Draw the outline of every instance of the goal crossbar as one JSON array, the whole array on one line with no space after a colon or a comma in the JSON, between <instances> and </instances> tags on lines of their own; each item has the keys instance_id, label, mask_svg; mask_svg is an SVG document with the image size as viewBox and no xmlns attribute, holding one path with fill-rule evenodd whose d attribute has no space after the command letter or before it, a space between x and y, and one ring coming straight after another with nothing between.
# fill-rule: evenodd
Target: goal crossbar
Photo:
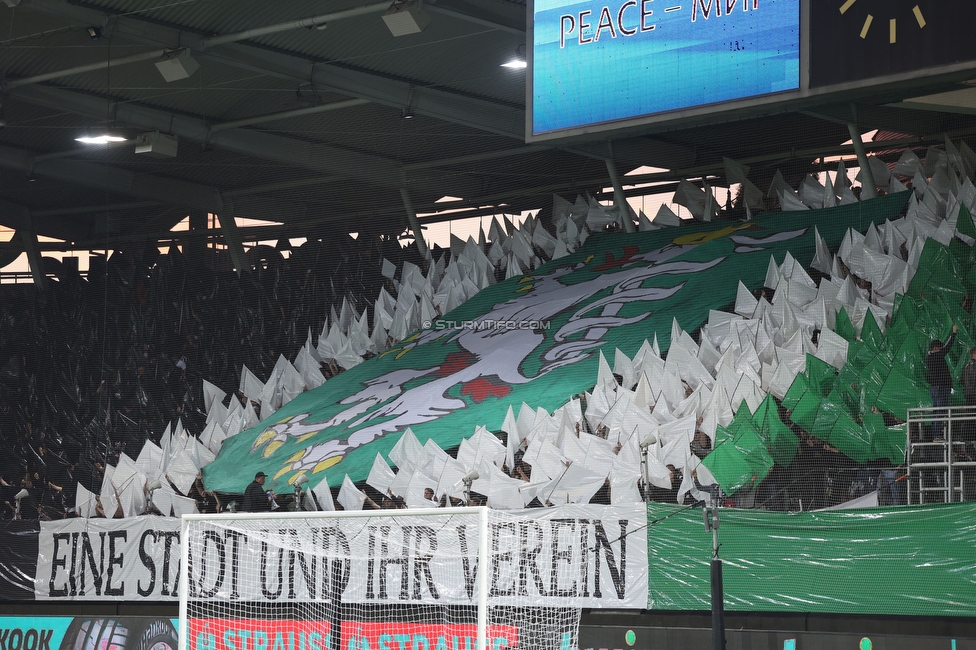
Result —
<instances>
[{"instance_id":1,"label":"goal crossbar","mask_svg":"<svg viewBox=\"0 0 976 650\"><path fill-rule=\"evenodd\" d=\"M489 509L485 507L454 507L404 510L238 513L217 515L189 514L183 516L181 527L181 567L179 585L179 628L180 650L207 650L196 646L191 637L189 604L191 600L190 576L193 566L191 553L192 539L189 531L195 524L252 526L264 522L274 525L282 525L289 522L305 522L355 520L382 520L387 521L412 520L418 522L442 520L446 518L463 517L468 521L477 520L477 567L475 585L477 600L476 650L488 650L488 641L489 529ZM253 650L260 650L255 639ZM315 650L310 639L308 650ZM245 646L237 650L252 650ZM285 650L300 650L297 646ZM269 645L267 650L277 650ZM320 650L330 650L324 647Z\"/></svg>"}]
</instances>

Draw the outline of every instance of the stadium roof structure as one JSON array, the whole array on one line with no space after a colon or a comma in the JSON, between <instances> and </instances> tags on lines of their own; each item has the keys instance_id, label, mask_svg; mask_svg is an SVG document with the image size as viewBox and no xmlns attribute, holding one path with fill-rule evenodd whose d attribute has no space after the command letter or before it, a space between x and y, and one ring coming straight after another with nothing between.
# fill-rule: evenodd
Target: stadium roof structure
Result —
<instances>
[{"instance_id":1,"label":"stadium roof structure","mask_svg":"<svg viewBox=\"0 0 976 650\"><path fill-rule=\"evenodd\" d=\"M774 115L723 114L694 122L546 144L525 144L525 71L501 66L526 47L526 5L520 0L431 0L422 5L429 22L420 32L394 37L384 18L390 3L341 0L5 0L0 10L3 91L0 136L0 223L28 234L0 247L0 262L8 262L42 235L65 240L64 247L113 248L165 233L190 212L238 215L280 223L260 238L307 236L332 229L358 231L367 227L396 236L408 228L407 210L428 214L446 206L434 203L446 195L463 199L449 204L457 217L534 209L548 203L552 194L598 193L609 185L608 158L623 172L646 166L669 171L660 175L628 177L628 183L723 174L723 156L769 170L800 160L804 174L815 159L847 152L848 122L863 130L881 129L906 136L884 146L923 146L976 135L974 90L965 85L976 69L886 86L883 93L853 87L842 96L812 97ZM124 143L90 146L75 142L80 135L100 135L106 128L127 139ZM132 142L139 137L147 153L136 153Z\"/></svg>"}]
</instances>

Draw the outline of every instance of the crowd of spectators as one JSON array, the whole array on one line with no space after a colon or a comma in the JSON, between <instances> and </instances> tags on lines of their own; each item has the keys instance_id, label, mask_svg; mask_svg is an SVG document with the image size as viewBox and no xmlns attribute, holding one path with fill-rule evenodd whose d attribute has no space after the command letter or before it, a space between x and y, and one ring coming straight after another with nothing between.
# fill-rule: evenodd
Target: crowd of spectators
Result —
<instances>
[{"instance_id":1,"label":"crowd of spectators","mask_svg":"<svg viewBox=\"0 0 976 650\"><path fill-rule=\"evenodd\" d=\"M166 425L180 418L187 429L197 434L206 425L201 382L204 378L228 392L237 391L242 364L265 380L281 353L291 358L306 340L309 330L318 333L332 308L339 309L345 296L359 312L372 303L385 280L381 272L384 257L399 266L405 257L418 264L413 248L404 250L394 238L336 235L307 242L287 256L267 245L250 251L251 272L239 276L230 269L185 255L175 245L163 254L151 245L141 257L117 251L107 257L93 257L87 278L49 259L49 268L57 271L42 293L32 285L0 284L0 436L6 452L0 457L0 518L11 519L16 506L15 495L26 487L28 494L20 503L22 518L62 518L74 504L77 483L98 494L106 464L115 465L121 453L136 457L147 439L158 442ZM200 494L202 502L214 497Z\"/></svg>"},{"instance_id":2,"label":"crowd of spectators","mask_svg":"<svg viewBox=\"0 0 976 650\"><path fill-rule=\"evenodd\" d=\"M229 393L236 392L242 365L266 379L279 355L293 356L309 334L319 332L327 315L347 298L361 312L388 281L381 273L384 257L400 267L405 256L418 265L414 248L404 249L392 238L341 235L305 243L286 257L268 246L251 249L251 272L240 275L183 255L175 245L162 255L154 248L140 258L119 251L106 258L94 258L87 279L64 268L42 293L32 285L0 285L0 436L8 450L0 462L0 518L13 516L17 491L29 490L19 507L23 518L61 519L74 504L77 483L98 494L106 464L115 465L121 453L136 457L147 439L157 443L166 424L181 418L187 431L198 432L206 426L201 385L204 378ZM802 442L793 465L775 468L762 484L739 492L729 505L788 510L834 505L877 486L878 477L900 477L892 466L859 466L837 450L792 425ZM646 496L652 500L676 502L682 478L680 469L672 469L672 489L646 487ZM365 485L366 507L403 507L402 499L376 493ZM217 511L223 499L204 490L201 482L192 492L202 511ZM503 469L512 477L527 480L531 470L518 455L514 467ZM710 440L702 433L691 446L691 452L703 458L710 450ZM905 502L900 489L891 488L886 499L889 503ZM594 502L610 502L609 484L595 495Z\"/></svg>"},{"instance_id":3,"label":"crowd of spectators","mask_svg":"<svg viewBox=\"0 0 976 650\"><path fill-rule=\"evenodd\" d=\"M756 485L741 489L732 497L719 492L723 505L736 508L793 511L826 508L878 491L880 505L904 505L906 501L904 468L882 459L862 464L856 462L832 446L789 421L789 412L780 406L780 419L790 427L800 440L793 462L786 466L775 465L767 477ZM637 485L641 495L647 501L685 505L696 504L695 495L681 493L684 469L669 465L671 487L663 488L642 481ZM401 509L409 507L403 498L390 494L382 494L365 483L362 487L366 497L362 509ZM514 458L514 467L503 465L500 469L507 475L529 484L532 468L524 459L525 445L524 440ZM711 440L698 429L690 446L691 453L703 460L711 450ZM464 506L464 499L443 496L438 501L428 488L429 507ZM592 498L589 503L611 505L611 483L609 478ZM472 491L470 505L490 504L486 495ZM544 498L536 497L527 507L547 507L553 505ZM701 485L693 469L692 478L699 493L709 494L709 487ZM507 434L501 430L493 434L503 443L507 443ZM601 426L593 434L606 439L606 428ZM457 448L446 450L450 456L456 456ZM336 501L335 508L342 510L342 505ZM619 445L613 450L619 453Z\"/></svg>"}]
</instances>

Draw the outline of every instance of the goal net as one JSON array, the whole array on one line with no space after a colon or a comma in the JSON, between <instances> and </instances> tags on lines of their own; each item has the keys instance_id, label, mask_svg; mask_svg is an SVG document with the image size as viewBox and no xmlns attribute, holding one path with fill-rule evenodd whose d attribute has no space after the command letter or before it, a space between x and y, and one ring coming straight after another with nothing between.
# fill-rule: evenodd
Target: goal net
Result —
<instances>
[{"instance_id":1,"label":"goal net","mask_svg":"<svg viewBox=\"0 0 976 650\"><path fill-rule=\"evenodd\" d=\"M553 561L552 572L544 576L525 554L540 554L543 538L532 541L533 527L521 524L518 516L484 508L446 508L440 509L184 516L181 534L183 559L180 588L180 650L481 650L534 649L575 650L581 609L569 600L553 601L544 596L578 583L579 567Z\"/></svg>"}]
</instances>

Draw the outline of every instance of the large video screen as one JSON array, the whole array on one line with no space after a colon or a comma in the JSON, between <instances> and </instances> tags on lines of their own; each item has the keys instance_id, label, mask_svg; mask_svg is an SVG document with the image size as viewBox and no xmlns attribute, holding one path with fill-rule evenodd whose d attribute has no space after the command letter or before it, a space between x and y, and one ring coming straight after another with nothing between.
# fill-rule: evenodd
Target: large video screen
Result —
<instances>
[{"instance_id":1,"label":"large video screen","mask_svg":"<svg viewBox=\"0 0 976 650\"><path fill-rule=\"evenodd\" d=\"M534 0L531 136L641 117L669 111L798 89L800 82L800 0L557 0Z\"/></svg>"}]
</instances>

